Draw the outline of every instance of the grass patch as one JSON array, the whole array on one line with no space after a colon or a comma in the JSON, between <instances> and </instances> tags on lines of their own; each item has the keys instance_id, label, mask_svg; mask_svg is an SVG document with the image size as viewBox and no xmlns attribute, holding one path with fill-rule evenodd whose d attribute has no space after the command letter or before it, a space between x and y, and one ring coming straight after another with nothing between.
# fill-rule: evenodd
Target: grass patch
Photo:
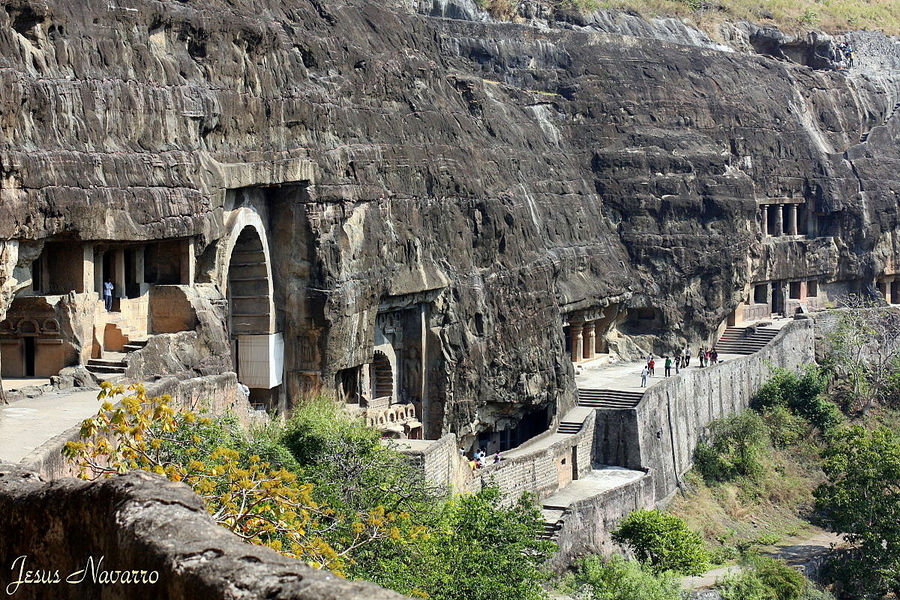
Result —
<instances>
[{"instance_id":1,"label":"grass patch","mask_svg":"<svg viewBox=\"0 0 900 600\"><path fill-rule=\"evenodd\" d=\"M857 30L880 30L889 35L900 35L900 3L895 0L671 0L555 0L556 7L566 10L576 10L586 13L599 9L615 9L647 17L671 17L687 19L716 37L718 24L728 21L748 20L756 23L776 25L789 33L814 28L836 33ZM516 17L519 3L514 0L478 0L480 5L498 19L511 20Z\"/></svg>"},{"instance_id":2,"label":"grass patch","mask_svg":"<svg viewBox=\"0 0 900 600\"><path fill-rule=\"evenodd\" d=\"M811 511L814 503L813 490L825 479L818 462L818 448L811 444L799 444L788 448L767 451L761 459L762 473L755 477L738 477L728 482L708 483L697 473L692 471L685 478L686 493L678 496L669 507L669 512L685 520L689 527L702 535L711 551L714 561L719 564L729 562L756 548L770 546L807 536L819 531L807 522L806 517Z\"/></svg>"}]
</instances>

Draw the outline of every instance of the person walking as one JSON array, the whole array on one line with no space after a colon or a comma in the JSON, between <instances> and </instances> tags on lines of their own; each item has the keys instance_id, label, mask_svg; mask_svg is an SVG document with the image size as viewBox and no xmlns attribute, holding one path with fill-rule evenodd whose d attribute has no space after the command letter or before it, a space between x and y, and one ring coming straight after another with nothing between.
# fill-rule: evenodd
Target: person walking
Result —
<instances>
[{"instance_id":1,"label":"person walking","mask_svg":"<svg viewBox=\"0 0 900 600\"><path fill-rule=\"evenodd\" d=\"M651 378L652 377L655 376L655 360L654 360L651 355L651 358L648 363L649 374Z\"/></svg>"},{"instance_id":2,"label":"person walking","mask_svg":"<svg viewBox=\"0 0 900 600\"><path fill-rule=\"evenodd\" d=\"M645 365L642 370L641 375L641 387L647 387L647 379L649 374L649 370L648 366Z\"/></svg>"},{"instance_id":3,"label":"person walking","mask_svg":"<svg viewBox=\"0 0 900 600\"><path fill-rule=\"evenodd\" d=\"M108 312L112 312L113 300L112 302L114 286L109 277L103 285L103 293L105 304L105 308Z\"/></svg>"},{"instance_id":4,"label":"person walking","mask_svg":"<svg viewBox=\"0 0 900 600\"><path fill-rule=\"evenodd\" d=\"M682 362L682 358L679 354L675 359L674 363L675 371L675 375L679 374Z\"/></svg>"},{"instance_id":5,"label":"person walking","mask_svg":"<svg viewBox=\"0 0 900 600\"><path fill-rule=\"evenodd\" d=\"M671 375L672 362L673 362L671 357L667 356L665 357L664 370L664 376L666 377L670 377Z\"/></svg>"},{"instance_id":6,"label":"person walking","mask_svg":"<svg viewBox=\"0 0 900 600\"><path fill-rule=\"evenodd\" d=\"M705 365L705 358L706 356L705 349L701 347L698 352L698 359L700 364L699 365L702 369Z\"/></svg>"},{"instance_id":7,"label":"person walking","mask_svg":"<svg viewBox=\"0 0 900 600\"><path fill-rule=\"evenodd\" d=\"M691 352L688 345L686 345L683 352L683 357L684 361L683 365L686 369L689 365L689 364L691 356Z\"/></svg>"}]
</instances>

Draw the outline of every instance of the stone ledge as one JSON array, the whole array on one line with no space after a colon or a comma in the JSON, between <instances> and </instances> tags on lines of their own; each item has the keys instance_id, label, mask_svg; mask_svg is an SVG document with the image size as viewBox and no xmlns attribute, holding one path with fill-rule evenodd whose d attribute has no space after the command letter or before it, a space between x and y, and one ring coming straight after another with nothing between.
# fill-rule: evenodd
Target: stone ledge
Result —
<instances>
[{"instance_id":1,"label":"stone ledge","mask_svg":"<svg viewBox=\"0 0 900 600\"><path fill-rule=\"evenodd\" d=\"M350 582L325 571L315 569L264 547L247 544L211 520L200 499L187 486L141 471L92 483L66 478L46 483L35 473L5 462L0 467L0 589L15 581L19 566L13 571L13 561L25 555L25 569L46 569L60 574L61 583L21 584L14 594L18 598L80 599L84 598L123 599L249 599L260 598L306 600L400 600L406 597L367 582ZM103 557L102 570L142 570L159 572L156 584L94 584L91 570L80 584L65 583L68 576L86 568L92 556L96 566Z\"/></svg>"}]
</instances>

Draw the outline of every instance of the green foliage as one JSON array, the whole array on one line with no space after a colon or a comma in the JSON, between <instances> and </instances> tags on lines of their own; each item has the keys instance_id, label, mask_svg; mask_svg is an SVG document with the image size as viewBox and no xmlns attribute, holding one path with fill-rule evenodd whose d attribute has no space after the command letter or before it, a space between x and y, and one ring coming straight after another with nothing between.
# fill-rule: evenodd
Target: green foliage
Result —
<instances>
[{"instance_id":1,"label":"green foliage","mask_svg":"<svg viewBox=\"0 0 900 600\"><path fill-rule=\"evenodd\" d=\"M777 448L784 448L798 444L810 432L810 423L805 419L795 414L785 406L778 405L762 409L761 415L768 428L771 441Z\"/></svg>"},{"instance_id":2,"label":"green foliage","mask_svg":"<svg viewBox=\"0 0 900 600\"><path fill-rule=\"evenodd\" d=\"M555 550L555 544L540 538L544 523L537 505L526 495L510 508L502 506L500 490L495 487L489 487L476 494L457 497L445 506L440 520L429 539L406 552L381 557L380 569L370 578L376 582L413 596L421 596L436 600L538 600L545 597L539 583L550 577L543 565Z\"/></svg>"},{"instance_id":3,"label":"green foliage","mask_svg":"<svg viewBox=\"0 0 900 600\"><path fill-rule=\"evenodd\" d=\"M367 507L379 506L390 512L409 516L409 534L402 530L399 536L379 540L356 551L347 572L349 577L370 580L413 597L426 597L433 600L482 599L536 600L542 597L540 582L547 578L542 566L555 549L554 543L541 539L544 523L537 505L526 495L511 506L504 506L498 489L490 486L477 494L448 498L446 490L427 487L420 472L413 468L401 454L383 442L378 433L344 412L338 404L327 398L312 398L296 409L284 428L281 438L319 494L339 514L353 514Z\"/></svg>"},{"instance_id":4,"label":"green foliage","mask_svg":"<svg viewBox=\"0 0 900 600\"><path fill-rule=\"evenodd\" d=\"M844 421L843 415L835 404L824 397L828 384L828 378L823 370L814 365L805 365L799 374L782 368L773 367L773 377L763 385L751 401L751 407L760 412L772 409L785 408L795 415L802 417L825 433L829 432Z\"/></svg>"},{"instance_id":5,"label":"green foliage","mask_svg":"<svg viewBox=\"0 0 900 600\"><path fill-rule=\"evenodd\" d=\"M252 543L263 544L319 567L328 568L348 577L372 580L411 596L441 600L542 600L541 584L547 577L543 567L556 545L541 538L544 524L539 507L527 495L507 507L497 487L488 487L477 494L450 498L445 490L429 488L399 452L384 444L377 433L326 398L313 398L296 409L294 416L284 425L274 423L244 432L233 418L211 419L174 407L170 398L147 398L141 385L127 389L105 385L101 397L128 394L117 406L105 401L99 414L83 422L82 439L68 443L64 452L86 476L110 476L133 469L145 469L188 484L204 499L217 522Z\"/></svg>"},{"instance_id":6,"label":"green foliage","mask_svg":"<svg viewBox=\"0 0 900 600\"><path fill-rule=\"evenodd\" d=\"M596 556L589 556L576 563L575 572L567 577L562 591L583 600L681 600L680 581L670 572L657 574L635 561L629 561L619 556L614 556L605 562Z\"/></svg>"},{"instance_id":7,"label":"green foliage","mask_svg":"<svg viewBox=\"0 0 900 600\"><path fill-rule=\"evenodd\" d=\"M642 510L634 512L624 519L617 530L612 533L612 539L617 543L630 547L639 561L647 565L655 572L671 571L685 575L699 575L708 568L710 558L699 535L689 529L684 521L678 517L655 510Z\"/></svg>"},{"instance_id":8,"label":"green foliage","mask_svg":"<svg viewBox=\"0 0 900 600\"><path fill-rule=\"evenodd\" d=\"M825 600L832 597L825 592L820 591L797 571L782 561L766 557L755 557L744 562L742 573L726 576L716 587L723 600Z\"/></svg>"},{"instance_id":9,"label":"green foliage","mask_svg":"<svg viewBox=\"0 0 900 600\"><path fill-rule=\"evenodd\" d=\"M897 523L900 512L900 436L892 430L882 427L870 431L858 425L840 431L823 454L823 468L828 480L816 490L816 506L823 514L822 520L831 530L844 534L845 539L856 547L855 552L845 557L842 576L866 592L900 591L900 528Z\"/></svg>"},{"instance_id":10,"label":"green foliage","mask_svg":"<svg viewBox=\"0 0 900 600\"><path fill-rule=\"evenodd\" d=\"M764 470L759 458L768 445L768 429L759 414L753 411L747 411L730 417L713 421L707 427L708 441L699 443L695 451L694 462L697 469L707 481L728 481L738 477L759 478Z\"/></svg>"}]
</instances>

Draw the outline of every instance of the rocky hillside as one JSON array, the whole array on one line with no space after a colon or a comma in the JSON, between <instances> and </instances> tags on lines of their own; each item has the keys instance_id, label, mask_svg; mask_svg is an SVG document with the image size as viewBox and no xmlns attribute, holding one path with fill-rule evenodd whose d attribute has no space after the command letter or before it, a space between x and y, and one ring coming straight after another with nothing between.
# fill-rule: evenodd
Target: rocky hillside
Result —
<instances>
[{"instance_id":1,"label":"rocky hillside","mask_svg":"<svg viewBox=\"0 0 900 600\"><path fill-rule=\"evenodd\" d=\"M572 367L563 348L562 314L614 303L653 314L653 330L635 331L658 345L704 340L734 308L745 285L805 259L829 281L864 288L897 256L900 119L887 119L900 98L900 52L879 34L855 34L861 66L847 75L761 54L758 31L735 28L728 46L678 24L597 15L575 22L496 23L466 4L395 5L362 1L136 0L3 0L0 4L0 236L7 240L199 237L198 258L223 229L223 164L265 172L273 182L304 185L302 193L276 193L272 203L276 292L280 321L299 330L310 317L324 326L317 342L327 376L361 361L376 307L384 297L438 290L428 326L440 342L444 371L434 375L445 401L444 429L462 429L487 403L566 406L573 404ZM758 202L783 197L804 198L825 216L834 244L803 257L762 254L757 225ZM314 165L314 176L299 182L288 166L298 159ZM821 41L791 41L804 52Z\"/></svg>"}]
</instances>

